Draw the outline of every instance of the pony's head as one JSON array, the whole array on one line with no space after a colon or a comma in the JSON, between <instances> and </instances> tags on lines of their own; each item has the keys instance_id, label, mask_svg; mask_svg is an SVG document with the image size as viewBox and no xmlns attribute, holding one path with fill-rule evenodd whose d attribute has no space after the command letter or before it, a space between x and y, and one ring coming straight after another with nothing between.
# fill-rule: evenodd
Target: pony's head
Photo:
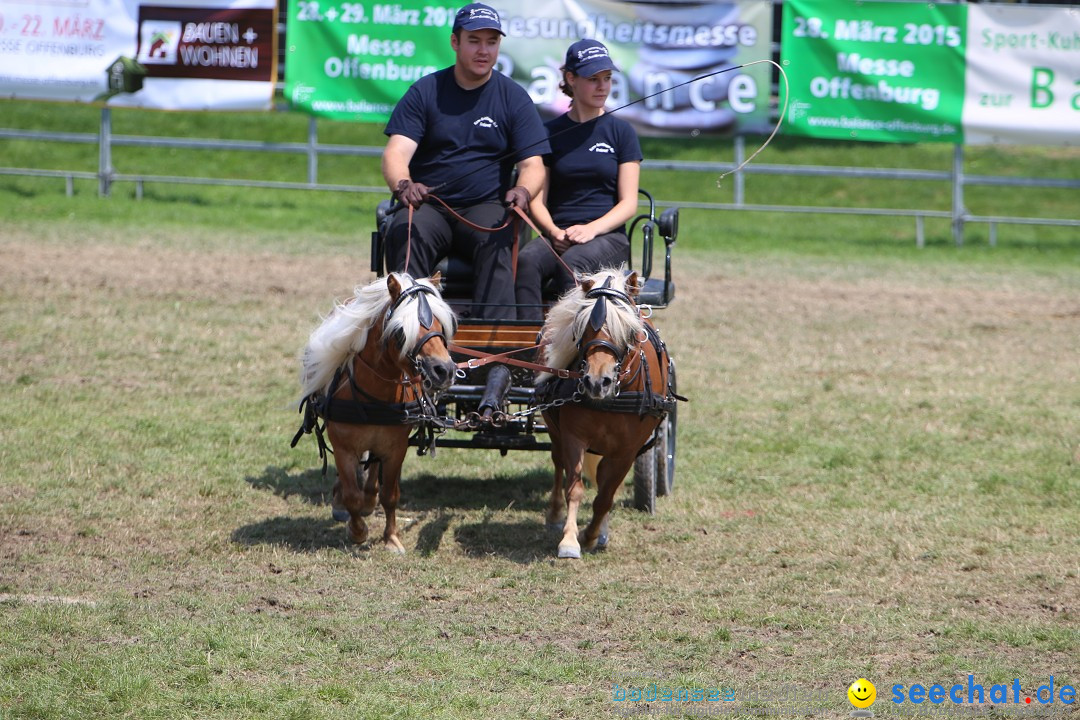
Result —
<instances>
[{"instance_id":1,"label":"pony's head","mask_svg":"<svg viewBox=\"0 0 1080 720\"><path fill-rule=\"evenodd\" d=\"M416 280L404 273L391 273L385 281L389 298L383 319L382 342L389 352L395 353L400 361L407 362L412 371L420 376L426 389L435 392L446 390L453 383L456 367L447 350L457 327L456 317L437 290L441 277L438 271L432 278Z\"/></svg>"},{"instance_id":2,"label":"pony's head","mask_svg":"<svg viewBox=\"0 0 1080 720\"><path fill-rule=\"evenodd\" d=\"M544 357L547 365L554 368L577 369L582 373L581 390L592 399L602 399L614 396L618 391L620 377L634 347L638 345L645 331L635 300L638 293L638 277L636 271L627 276L622 268L602 270L582 279L579 285L566 293L549 311L542 332L543 341L547 344ZM548 375L544 372L537 380L542 380Z\"/></svg>"},{"instance_id":3,"label":"pony's head","mask_svg":"<svg viewBox=\"0 0 1080 720\"><path fill-rule=\"evenodd\" d=\"M456 317L437 290L440 279L438 272L433 278L417 280L406 274L395 273L356 289L353 298L335 306L334 310L311 335L303 353L301 375L302 399L316 393L328 393L336 371L364 349L371 340L406 373L419 374L428 390L439 391L449 387L456 369L446 349L458 327Z\"/></svg>"}]
</instances>

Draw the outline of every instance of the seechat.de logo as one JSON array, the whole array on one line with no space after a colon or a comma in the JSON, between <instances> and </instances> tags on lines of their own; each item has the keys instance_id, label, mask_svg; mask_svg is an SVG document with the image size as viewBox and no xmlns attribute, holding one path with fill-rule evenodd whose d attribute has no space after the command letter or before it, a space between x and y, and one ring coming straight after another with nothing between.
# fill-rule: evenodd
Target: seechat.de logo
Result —
<instances>
[{"instance_id":1,"label":"seechat.de logo","mask_svg":"<svg viewBox=\"0 0 1080 720\"><path fill-rule=\"evenodd\" d=\"M967 703L971 705L989 703L997 705L1012 704L1030 705L1034 702L1043 705L1058 703L1069 705L1076 703L1076 690L1072 686L1059 684L1055 689L1055 680L1053 675L1049 676L1049 682L1039 686L1035 692L1030 694L1022 691L1021 682L1017 677L1009 684L994 684L986 686L975 681L974 675L969 674L966 685L958 683L948 686L933 684L929 686L914 682L909 688L902 684L896 684L891 687L891 702L898 705L907 702L918 705L928 702L936 706L950 700L953 704Z\"/></svg>"}]
</instances>

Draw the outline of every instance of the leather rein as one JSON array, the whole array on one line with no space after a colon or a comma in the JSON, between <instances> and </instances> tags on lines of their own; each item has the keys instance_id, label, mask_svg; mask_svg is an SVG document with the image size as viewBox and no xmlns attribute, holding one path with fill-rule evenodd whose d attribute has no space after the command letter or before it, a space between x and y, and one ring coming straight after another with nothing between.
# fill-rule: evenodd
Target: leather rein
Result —
<instances>
[{"instance_id":1,"label":"leather rein","mask_svg":"<svg viewBox=\"0 0 1080 720\"><path fill-rule=\"evenodd\" d=\"M507 218L502 224L495 227L487 227L474 223L461 215L442 199L435 195L429 193L427 197L436 201L440 204L457 220L475 230L490 233L505 229L513 222L512 266L514 278L516 279L517 259L519 247L518 239L519 235L517 223L519 219L527 224L538 236L546 241L546 245L571 278L577 282L576 275L545 237L543 233L530 218L526 212L516 206L510 206L517 216L513 217L508 213ZM404 268L408 269L411 253L411 231L413 223L414 207L410 204L406 204L408 209L405 259Z\"/></svg>"}]
</instances>

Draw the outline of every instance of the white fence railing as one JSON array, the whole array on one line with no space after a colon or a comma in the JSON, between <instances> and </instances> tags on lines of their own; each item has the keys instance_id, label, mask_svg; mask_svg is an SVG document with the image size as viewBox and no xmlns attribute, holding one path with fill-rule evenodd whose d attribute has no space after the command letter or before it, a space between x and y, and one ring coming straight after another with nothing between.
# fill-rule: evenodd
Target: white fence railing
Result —
<instances>
[{"instance_id":1,"label":"white fence railing","mask_svg":"<svg viewBox=\"0 0 1080 720\"><path fill-rule=\"evenodd\" d=\"M1080 218L1055 218L977 215L965 210L964 190L971 186L1080 189L1080 179L1039 178L967 174L964 169L964 146L955 145L951 171L931 170L751 163L733 174L734 196L733 203L699 203L676 200L658 200L660 204L711 210L734 210L785 213L893 216L914 218L916 245L923 247L925 218L944 218L950 220L954 242L963 244L965 224L984 223L989 226L989 243L995 246L998 224L1045 225L1080 227ZM108 196L114 183L134 183L136 197L142 197L144 183L212 185L387 194L386 187L320 183L319 160L322 156L380 157L383 148L319 143L317 119L309 118L307 142L272 142L123 135L113 134L110 108L102 108L98 133L79 133L0 128L0 139L97 144L99 152L97 172L30 168L0 167L0 174L59 178L65 180L68 196L74 193L74 180L97 180L100 196ZM759 204L746 201L745 177L754 174L948 182L952 188L950 210ZM293 182L252 179L197 177L116 172L113 164L112 149L119 146L298 154L307 156L306 180ZM645 160L643 168L687 172L719 173L731 171L744 161L746 154L744 137L735 137L733 162L701 162Z\"/></svg>"}]
</instances>

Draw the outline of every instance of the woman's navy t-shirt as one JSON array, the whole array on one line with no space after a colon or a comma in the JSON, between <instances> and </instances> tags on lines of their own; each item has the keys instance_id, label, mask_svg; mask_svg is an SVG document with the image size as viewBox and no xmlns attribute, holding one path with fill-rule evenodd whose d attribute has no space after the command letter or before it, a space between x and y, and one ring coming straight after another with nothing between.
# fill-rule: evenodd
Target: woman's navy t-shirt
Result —
<instances>
[{"instance_id":1,"label":"woman's navy t-shirt","mask_svg":"<svg viewBox=\"0 0 1080 720\"><path fill-rule=\"evenodd\" d=\"M460 207L488 201L500 201L508 188L513 165L523 159L550 152L546 133L530 96L513 80L496 71L484 85L472 90L462 89L454 79L452 66L423 77L410 87L395 108L384 131L386 135L403 135L417 142L418 147L410 163L412 180L434 187L452 180L446 187L439 187L435 194L452 206Z\"/></svg>"},{"instance_id":2,"label":"woman's navy t-shirt","mask_svg":"<svg viewBox=\"0 0 1080 720\"><path fill-rule=\"evenodd\" d=\"M593 121L577 123L564 114L546 123L552 151L543 158L549 169L549 187L546 205L556 225L563 228L573 225L591 222L609 212L618 202L617 182L619 163L642 161L643 157L637 135L631 125L620 118L605 114Z\"/></svg>"}]
</instances>

